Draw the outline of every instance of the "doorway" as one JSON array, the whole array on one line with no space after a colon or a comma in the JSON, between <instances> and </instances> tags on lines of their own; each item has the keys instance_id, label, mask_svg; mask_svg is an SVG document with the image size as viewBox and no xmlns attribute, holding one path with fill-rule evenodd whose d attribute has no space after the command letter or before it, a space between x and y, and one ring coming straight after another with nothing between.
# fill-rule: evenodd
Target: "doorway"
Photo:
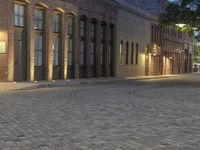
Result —
<instances>
[{"instance_id":1,"label":"doorway","mask_svg":"<svg viewBox=\"0 0 200 150\"><path fill-rule=\"evenodd\" d=\"M14 80L17 81L25 81L26 79L26 60L27 56L26 58L25 43L25 38L24 38L25 36L24 31L19 29L20 30L15 30L14 35Z\"/></svg>"}]
</instances>

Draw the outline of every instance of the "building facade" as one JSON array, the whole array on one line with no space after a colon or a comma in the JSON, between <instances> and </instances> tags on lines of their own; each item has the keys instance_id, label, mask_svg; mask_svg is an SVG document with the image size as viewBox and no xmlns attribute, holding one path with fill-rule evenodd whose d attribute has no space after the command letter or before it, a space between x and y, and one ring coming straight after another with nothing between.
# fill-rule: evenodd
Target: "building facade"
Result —
<instances>
[{"instance_id":1,"label":"building facade","mask_svg":"<svg viewBox=\"0 0 200 150\"><path fill-rule=\"evenodd\" d=\"M117 75L123 77L139 76L158 75L165 75L176 74L189 73L191 72L193 47L194 43L193 37L174 28L167 29L167 27L160 26L159 20L159 16L164 10L167 0L118 0L118 12L117 35L117 46L118 44L117 52L118 56L117 69Z\"/></svg>"},{"instance_id":2,"label":"building facade","mask_svg":"<svg viewBox=\"0 0 200 150\"><path fill-rule=\"evenodd\" d=\"M151 37L149 36L151 33L151 17L150 13L149 13L138 8L133 5L128 1L124 0L119 0L118 3L118 15L117 34L118 54L117 71L117 75L123 77L139 76L148 75L149 73L150 68L149 59L149 52L151 41Z\"/></svg>"},{"instance_id":3,"label":"building facade","mask_svg":"<svg viewBox=\"0 0 200 150\"><path fill-rule=\"evenodd\" d=\"M179 30L176 30L172 28L166 27L164 27L162 32L163 34L163 73L164 75L175 74L179 74L188 73L192 72L192 57L194 46L194 38L189 36L188 34L184 33Z\"/></svg>"},{"instance_id":4,"label":"building facade","mask_svg":"<svg viewBox=\"0 0 200 150\"><path fill-rule=\"evenodd\" d=\"M158 15L163 11L165 0L69 0L0 0L1 3L0 8L0 81L22 81L53 80L79 78L121 76L126 77L137 76L169 74L186 73L191 71L193 43L192 38L179 31L172 31L168 35L168 30L159 25Z\"/></svg>"},{"instance_id":5,"label":"building facade","mask_svg":"<svg viewBox=\"0 0 200 150\"><path fill-rule=\"evenodd\" d=\"M114 76L115 74L115 48L116 36L115 34L116 30L117 14L116 1L96 0L31 0L1 0L0 11L0 45L0 81L19 81L52 80L87 77Z\"/></svg>"}]
</instances>

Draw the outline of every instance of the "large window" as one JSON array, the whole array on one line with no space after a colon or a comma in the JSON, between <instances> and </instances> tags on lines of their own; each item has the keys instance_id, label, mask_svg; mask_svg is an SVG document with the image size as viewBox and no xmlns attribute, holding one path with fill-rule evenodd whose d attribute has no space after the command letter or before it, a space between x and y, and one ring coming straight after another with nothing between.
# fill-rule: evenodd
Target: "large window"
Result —
<instances>
[{"instance_id":1,"label":"large window","mask_svg":"<svg viewBox=\"0 0 200 150\"><path fill-rule=\"evenodd\" d=\"M138 64L138 58L139 52L139 48L138 44L136 44L136 48L135 59L135 64Z\"/></svg>"},{"instance_id":2,"label":"large window","mask_svg":"<svg viewBox=\"0 0 200 150\"><path fill-rule=\"evenodd\" d=\"M70 15L68 17L68 65L71 66L73 65L73 41L74 27L74 16Z\"/></svg>"},{"instance_id":3,"label":"large window","mask_svg":"<svg viewBox=\"0 0 200 150\"><path fill-rule=\"evenodd\" d=\"M60 46L60 39L58 35L55 35L54 44L54 66L59 66L60 64L59 60Z\"/></svg>"},{"instance_id":4,"label":"large window","mask_svg":"<svg viewBox=\"0 0 200 150\"><path fill-rule=\"evenodd\" d=\"M96 44L96 22L94 19L91 23L91 45L90 58L91 62L90 60L90 65L94 65L94 59L95 61L94 57L95 58Z\"/></svg>"},{"instance_id":5,"label":"large window","mask_svg":"<svg viewBox=\"0 0 200 150\"><path fill-rule=\"evenodd\" d=\"M109 50L108 48L109 52L109 57L108 58L109 60L108 61L110 66L112 62L112 55L113 49L113 45L114 39L113 41L114 35L113 37L114 31L113 32L114 28L114 25L110 25L109 30Z\"/></svg>"},{"instance_id":6,"label":"large window","mask_svg":"<svg viewBox=\"0 0 200 150\"><path fill-rule=\"evenodd\" d=\"M131 46L131 64L134 64L134 43L132 43Z\"/></svg>"},{"instance_id":7,"label":"large window","mask_svg":"<svg viewBox=\"0 0 200 150\"><path fill-rule=\"evenodd\" d=\"M40 35L40 33L36 33L35 36L35 66L42 66L43 62L42 64L43 50L43 37L44 36Z\"/></svg>"},{"instance_id":8,"label":"large window","mask_svg":"<svg viewBox=\"0 0 200 150\"><path fill-rule=\"evenodd\" d=\"M53 48L54 52L54 66L59 66L61 64L60 60L61 48L60 44L61 42L61 38L59 37L61 37L60 33L61 29L61 14L57 12L54 12L54 50Z\"/></svg>"},{"instance_id":9,"label":"large window","mask_svg":"<svg viewBox=\"0 0 200 150\"><path fill-rule=\"evenodd\" d=\"M129 43L127 41L126 46L126 64L130 63L129 62Z\"/></svg>"},{"instance_id":10,"label":"large window","mask_svg":"<svg viewBox=\"0 0 200 150\"><path fill-rule=\"evenodd\" d=\"M35 8L35 17L34 21L35 37L35 66L43 66L43 58L44 52L43 47L44 49L43 42L44 42L43 37L44 39L43 35L44 19L44 10L39 8Z\"/></svg>"},{"instance_id":11,"label":"large window","mask_svg":"<svg viewBox=\"0 0 200 150\"><path fill-rule=\"evenodd\" d=\"M101 41L100 52L100 65L103 65L103 58L105 46L105 27L106 27L105 23L103 23L101 24L100 33L101 31L100 36Z\"/></svg>"},{"instance_id":12,"label":"large window","mask_svg":"<svg viewBox=\"0 0 200 150\"><path fill-rule=\"evenodd\" d=\"M21 4L16 4L18 3L14 4L14 25L20 27L24 27L24 20L25 16L24 18L25 10L25 6Z\"/></svg>"},{"instance_id":13,"label":"large window","mask_svg":"<svg viewBox=\"0 0 200 150\"><path fill-rule=\"evenodd\" d=\"M35 14L34 25L34 29L41 30L43 30L44 22L44 10L43 9L35 8Z\"/></svg>"},{"instance_id":14,"label":"large window","mask_svg":"<svg viewBox=\"0 0 200 150\"><path fill-rule=\"evenodd\" d=\"M123 41L121 41L119 49L119 59L120 65L123 65Z\"/></svg>"},{"instance_id":15,"label":"large window","mask_svg":"<svg viewBox=\"0 0 200 150\"><path fill-rule=\"evenodd\" d=\"M59 33L61 29L61 13L55 12L54 15L54 32Z\"/></svg>"},{"instance_id":16,"label":"large window","mask_svg":"<svg viewBox=\"0 0 200 150\"><path fill-rule=\"evenodd\" d=\"M85 38L86 30L86 21L85 17L81 17L80 24L80 43L79 58L79 65L83 66L85 63L85 46L86 48L85 44L86 36Z\"/></svg>"}]
</instances>

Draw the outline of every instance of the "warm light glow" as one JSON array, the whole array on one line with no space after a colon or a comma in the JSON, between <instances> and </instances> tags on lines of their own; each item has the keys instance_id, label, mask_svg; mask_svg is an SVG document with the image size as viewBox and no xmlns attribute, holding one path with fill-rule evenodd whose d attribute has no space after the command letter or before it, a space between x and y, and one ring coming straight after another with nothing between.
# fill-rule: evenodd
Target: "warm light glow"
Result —
<instances>
[{"instance_id":1,"label":"warm light glow","mask_svg":"<svg viewBox=\"0 0 200 150\"><path fill-rule=\"evenodd\" d=\"M6 53L6 43L5 42L1 42L0 40L0 53Z\"/></svg>"},{"instance_id":2,"label":"warm light glow","mask_svg":"<svg viewBox=\"0 0 200 150\"><path fill-rule=\"evenodd\" d=\"M182 24L177 24L175 25L181 28L185 27L187 25L185 24L184 24L180 23Z\"/></svg>"},{"instance_id":3,"label":"warm light glow","mask_svg":"<svg viewBox=\"0 0 200 150\"><path fill-rule=\"evenodd\" d=\"M7 39L7 32L1 31L0 32L0 53L6 53L6 49Z\"/></svg>"}]
</instances>

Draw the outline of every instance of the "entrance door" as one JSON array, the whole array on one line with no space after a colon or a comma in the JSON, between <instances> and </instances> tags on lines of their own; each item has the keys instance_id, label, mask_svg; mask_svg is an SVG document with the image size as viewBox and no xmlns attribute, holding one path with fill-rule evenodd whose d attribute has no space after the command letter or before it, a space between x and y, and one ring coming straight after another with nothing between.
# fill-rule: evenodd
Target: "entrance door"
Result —
<instances>
[{"instance_id":1,"label":"entrance door","mask_svg":"<svg viewBox=\"0 0 200 150\"><path fill-rule=\"evenodd\" d=\"M14 80L17 81L25 81L26 79L26 59L25 48L25 44L23 36L24 35L23 31L17 30L16 32L15 30L14 37Z\"/></svg>"}]
</instances>

